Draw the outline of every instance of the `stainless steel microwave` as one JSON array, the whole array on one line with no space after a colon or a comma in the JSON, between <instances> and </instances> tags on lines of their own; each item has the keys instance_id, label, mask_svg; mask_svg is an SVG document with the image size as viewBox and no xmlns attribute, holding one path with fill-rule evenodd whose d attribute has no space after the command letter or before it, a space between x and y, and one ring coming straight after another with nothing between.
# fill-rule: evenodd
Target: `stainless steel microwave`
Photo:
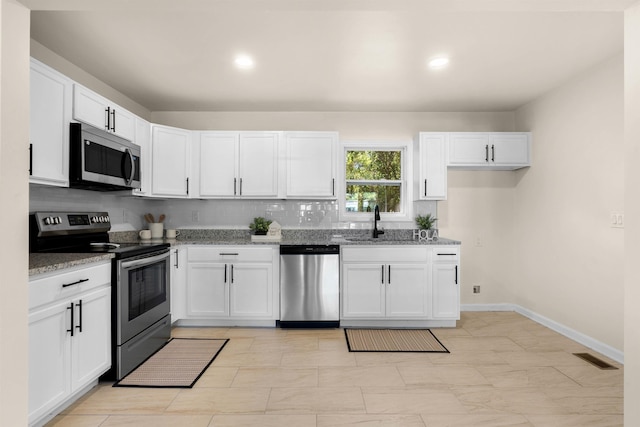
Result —
<instances>
[{"instance_id":1,"label":"stainless steel microwave","mask_svg":"<svg viewBox=\"0 0 640 427\"><path fill-rule=\"evenodd\" d=\"M139 146L115 135L88 125L79 123L70 123L70 187L102 191L109 191L133 189L140 188L141 182L140 157L141 151Z\"/></svg>"}]
</instances>

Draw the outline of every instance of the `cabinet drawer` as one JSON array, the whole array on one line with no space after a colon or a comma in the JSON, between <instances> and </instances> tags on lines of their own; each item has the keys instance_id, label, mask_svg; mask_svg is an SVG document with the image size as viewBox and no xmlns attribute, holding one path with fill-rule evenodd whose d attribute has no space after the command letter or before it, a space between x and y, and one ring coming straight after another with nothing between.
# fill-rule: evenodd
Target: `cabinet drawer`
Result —
<instances>
[{"instance_id":1,"label":"cabinet drawer","mask_svg":"<svg viewBox=\"0 0 640 427\"><path fill-rule=\"evenodd\" d=\"M460 254L460 248L456 246L444 246L440 247L436 247L432 249L433 262L459 262Z\"/></svg>"},{"instance_id":2,"label":"cabinet drawer","mask_svg":"<svg viewBox=\"0 0 640 427\"><path fill-rule=\"evenodd\" d=\"M218 246L197 246L188 248L188 262L272 262L273 258L273 247L258 247Z\"/></svg>"},{"instance_id":3,"label":"cabinet drawer","mask_svg":"<svg viewBox=\"0 0 640 427\"><path fill-rule=\"evenodd\" d=\"M346 247L342 248L342 260L345 262L377 262L384 263L407 262L427 262L428 258L428 251L426 247L417 247L399 246L388 247L380 247L370 248L360 247L356 248L352 247Z\"/></svg>"},{"instance_id":4,"label":"cabinet drawer","mask_svg":"<svg viewBox=\"0 0 640 427\"><path fill-rule=\"evenodd\" d=\"M39 278L36 276L29 281L29 309L53 302L59 299L66 298L73 298L77 295L88 290L96 288L100 286L110 285L111 281L111 263L109 262L88 267L71 270L67 270L59 274Z\"/></svg>"}]
</instances>

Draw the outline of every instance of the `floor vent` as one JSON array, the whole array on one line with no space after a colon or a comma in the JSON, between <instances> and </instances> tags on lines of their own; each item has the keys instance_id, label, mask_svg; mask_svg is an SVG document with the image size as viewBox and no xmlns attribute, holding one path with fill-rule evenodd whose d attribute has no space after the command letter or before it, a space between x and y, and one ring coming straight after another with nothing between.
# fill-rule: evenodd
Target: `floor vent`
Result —
<instances>
[{"instance_id":1,"label":"floor vent","mask_svg":"<svg viewBox=\"0 0 640 427\"><path fill-rule=\"evenodd\" d=\"M572 353L576 356L603 370L614 370L618 369L618 368L588 353Z\"/></svg>"}]
</instances>

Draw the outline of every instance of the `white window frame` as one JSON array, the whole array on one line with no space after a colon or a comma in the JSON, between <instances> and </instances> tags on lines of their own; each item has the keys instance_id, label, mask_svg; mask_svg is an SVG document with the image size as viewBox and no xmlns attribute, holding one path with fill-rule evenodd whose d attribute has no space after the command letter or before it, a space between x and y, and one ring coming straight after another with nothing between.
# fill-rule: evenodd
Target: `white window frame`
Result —
<instances>
[{"instance_id":1,"label":"white window frame","mask_svg":"<svg viewBox=\"0 0 640 427\"><path fill-rule=\"evenodd\" d=\"M341 141L341 148L339 151L341 155L338 180L339 184L338 189L339 220L342 222L363 222L372 221L372 213L368 212L347 212L345 204L346 196L346 157L347 151L401 151L401 212L381 212L381 221L413 221L413 199L411 185L413 158L412 141Z\"/></svg>"}]
</instances>

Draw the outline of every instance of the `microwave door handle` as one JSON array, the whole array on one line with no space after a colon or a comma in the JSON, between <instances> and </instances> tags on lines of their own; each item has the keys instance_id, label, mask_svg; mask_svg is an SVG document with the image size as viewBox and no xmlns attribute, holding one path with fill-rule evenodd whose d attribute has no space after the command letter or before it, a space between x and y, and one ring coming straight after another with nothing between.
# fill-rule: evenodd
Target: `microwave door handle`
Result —
<instances>
[{"instance_id":1,"label":"microwave door handle","mask_svg":"<svg viewBox=\"0 0 640 427\"><path fill-rule=\"evenodd\" d=\"M134 157L131 151L127 148L125 148L125 152L129 157L131 164L131 172L129 177L126 181L127 185L131 185L135 175L135 164Z\"/></svg>"}]
</instances>

